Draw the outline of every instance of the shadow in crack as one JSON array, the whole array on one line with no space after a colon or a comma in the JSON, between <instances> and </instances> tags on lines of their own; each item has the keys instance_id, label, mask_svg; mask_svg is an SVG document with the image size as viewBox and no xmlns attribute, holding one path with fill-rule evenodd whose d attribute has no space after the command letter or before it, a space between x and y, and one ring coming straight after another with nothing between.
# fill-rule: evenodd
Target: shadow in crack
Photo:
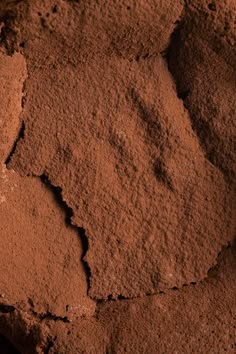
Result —
<instances>
[{"instance_id":1,"label":"shadow in crack","mask_svg":"<svg viewBox=\"0 0 236 354\"><path fill-rule=\"evenodd\" d=\"M0 334L0 354L20 354L20 353L14 346L7 338Z\"/></svg>"},{"instance_id":2,"label":"shadow in crack","mask_svg":"<svg viewBox=\"0 0 236 354\"><path fill-rule=\"evenodd\" d=\"M53 186L48 177L45 174L40 176L41 181L42 181L47 188L52 192L55 200L57 204L63 211L65 215L65 223L70 227L75 230L78 235L80 238L81 243L83 252L82 253L81 257L81 261L83 265L86 276L88 286L88 290L89 290L91 273L89 266L86 260L86 254L88 250L89 247L88 240L85 229L77 226L72 223L73 211L67 204L63 199L62 193L62 189L59 187Z\"/></svg>"}]
</instances>

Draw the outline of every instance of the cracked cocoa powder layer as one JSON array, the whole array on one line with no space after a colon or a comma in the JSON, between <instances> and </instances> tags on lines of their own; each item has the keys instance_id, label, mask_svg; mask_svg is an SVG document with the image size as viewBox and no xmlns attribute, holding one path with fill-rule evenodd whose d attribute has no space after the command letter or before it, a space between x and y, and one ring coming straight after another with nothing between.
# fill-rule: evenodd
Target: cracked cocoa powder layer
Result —
<instances>
[{"instance_id":1,"label":"cracked cocoa powder layer","mask_svg":"<svg viewBox=\"0 0 236 354\"><path fill-rule=\"evenodd\" d=\"M235 162L236 64L236 4L234 0L175 0L72 1L66 0L5 0L0 2L0 128L0 240L1 244L0 303L0 353L95 353L236 353Z\"/></svg>"}]
</instances>

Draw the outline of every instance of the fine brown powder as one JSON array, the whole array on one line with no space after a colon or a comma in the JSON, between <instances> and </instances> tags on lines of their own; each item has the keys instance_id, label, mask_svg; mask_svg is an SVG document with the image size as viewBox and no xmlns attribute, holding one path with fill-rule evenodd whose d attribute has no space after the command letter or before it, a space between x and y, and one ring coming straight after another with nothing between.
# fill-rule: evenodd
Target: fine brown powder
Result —
<instances>
[{"instance_id":1,"label":"fine brown powder","mask_svg":"<svg viewBox=\"0 0 236 354\"><path fill-rule=\"evenodd\" d=\"M68 354L175 353L236 353L236 294L235 202L236 24L236 0L175 0L119 0L115 1L97 0L1 0L0 5L0 220L0 353L64 353Z\"/></svg>"}]
</instances>

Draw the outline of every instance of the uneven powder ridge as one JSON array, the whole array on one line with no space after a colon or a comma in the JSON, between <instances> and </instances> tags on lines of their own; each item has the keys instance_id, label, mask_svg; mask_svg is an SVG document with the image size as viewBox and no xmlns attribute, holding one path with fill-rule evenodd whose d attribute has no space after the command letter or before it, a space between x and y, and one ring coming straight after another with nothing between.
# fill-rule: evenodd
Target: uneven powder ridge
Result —
<instances>
[{"instance_id":1,"label":"uneven powder ridge","mask_svg":"<svg viewBox=\"0 0 236 354\"><path fill-rule=\"evenodd\" d=\"M12 145L17 136L20 129L20 118L19 118L21 111L23 84L27 74L26 69L26 63L24 57L20 53L16 53L10 57L6 55L5 51L0 50L0 66L1 88L1 95L0 118L0 139L1 143L0 148L0 161L5 161L9 155L12 149Z\"/></svg>"},{"instance_id":2,"label":"uneven powder ridge","mask_svg":"<svg viewBox=\"0 0 236 354\"><path fill-rule=\"evenodd\" d=\"M236 353L236 343L235 162L236 64L236 2L231 0L206 1L202 0L174 1L150 0L110 1L23 0L0 2L0 231L1 256L0 293L0 353L110 353Z\"/></svg>"}]
</instances>

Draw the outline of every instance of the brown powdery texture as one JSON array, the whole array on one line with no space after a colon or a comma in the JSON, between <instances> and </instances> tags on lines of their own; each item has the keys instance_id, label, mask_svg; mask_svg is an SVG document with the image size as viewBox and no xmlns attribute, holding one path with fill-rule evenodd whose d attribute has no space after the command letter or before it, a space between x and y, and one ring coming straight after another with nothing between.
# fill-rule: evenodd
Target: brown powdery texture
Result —
<instances>
[{"instance_id":1,"label":"brown powdery texture","mask_svg":"<svg viewBox=\"0 0 236 354\"><path fill-rule=\"evenodd\" d=\"M18 1L2 1L0 5L0 76L1 80L0 135L0 240L1 244L0 307L0 344L5 352L44 353L236 353L235 264L235 177L236 49L236 2L228 0L209 2L202 0L184 1L110 1L22 0Z\"/></svg>"}]
</instances>

